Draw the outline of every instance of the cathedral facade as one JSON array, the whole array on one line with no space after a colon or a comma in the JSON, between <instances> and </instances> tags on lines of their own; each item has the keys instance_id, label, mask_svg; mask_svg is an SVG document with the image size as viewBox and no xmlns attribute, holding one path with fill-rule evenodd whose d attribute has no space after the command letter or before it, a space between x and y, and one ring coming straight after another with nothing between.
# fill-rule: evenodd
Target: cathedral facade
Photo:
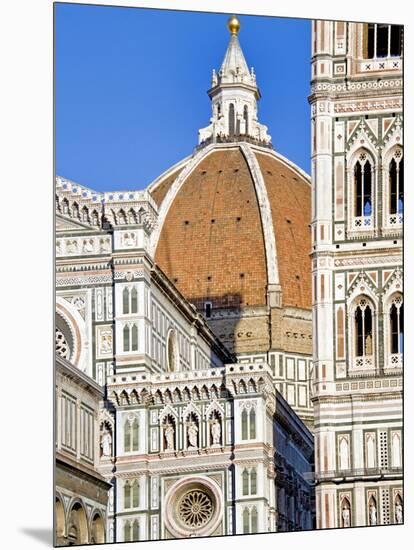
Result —
<instances>
[{"instance_id":1,"label":"cathedral facade","mask_svg":"<svg viewBox=\"0 0 414 550\"><path fill-rule=\"evenodd\" d=\"M312 48L312 88L310 98L312 113L312 263L313 295L315 452L317 528L392 524L403 522L402 441L403 338L402 254L404 182L402 114L402 27L395 25L314 21Z\"/></svg>"}]
</instances>

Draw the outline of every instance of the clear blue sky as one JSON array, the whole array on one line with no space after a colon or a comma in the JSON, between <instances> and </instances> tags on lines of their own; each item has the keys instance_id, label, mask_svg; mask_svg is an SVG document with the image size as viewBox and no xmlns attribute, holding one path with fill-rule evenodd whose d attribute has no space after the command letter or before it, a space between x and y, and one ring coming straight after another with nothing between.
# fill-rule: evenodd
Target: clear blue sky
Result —
<instances>
[{"instance_id":1,"label":"clear blue sky","mask_svg":"<svg viewBox=\"0 0 414 550\"><path fill-rule=\"evenodd\" d=\"M229 41L229 33L226 26L228 15L177 11L62 4L55 5L56 169L58 174L99 191L143 188L170 166L191 153L197 142L198 129L208 125L211 112L207 91L210 86L212 68L219 69ZM254 67L262 96L259 106L259 121L267 125L275 149L309 173L310 167L310 121L308 102L310 71L310 21L304 20L248 16L240 16L241 26L239 37L248 65Z\"/></svg>"}]
</instances>

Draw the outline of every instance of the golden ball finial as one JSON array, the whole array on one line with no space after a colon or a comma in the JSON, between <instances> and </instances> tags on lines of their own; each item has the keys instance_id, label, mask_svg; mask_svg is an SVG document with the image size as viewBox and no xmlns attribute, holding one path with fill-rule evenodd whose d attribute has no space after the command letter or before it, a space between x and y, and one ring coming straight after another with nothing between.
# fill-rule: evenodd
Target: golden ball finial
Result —
<instances>
[{"instance_id":1,"label":"golden ball finial","mask_svg":"<svg viewBox=\"0 0 414 550\"><path fill-rule=\"evenodd\" d=\"M229 30L232 35L237 35L239 31L240 27L240 22L238 18L234 15L230 17L227 24Z\"/></svg>"}]
</instances>

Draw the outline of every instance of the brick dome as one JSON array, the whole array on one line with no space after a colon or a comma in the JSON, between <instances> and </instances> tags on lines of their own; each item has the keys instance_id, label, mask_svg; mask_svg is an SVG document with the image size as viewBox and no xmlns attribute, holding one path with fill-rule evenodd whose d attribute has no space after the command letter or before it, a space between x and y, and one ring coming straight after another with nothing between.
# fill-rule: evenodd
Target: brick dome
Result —
<instances>
[{"instance_id":1,"label":"brick dome","mask_svg":"<svg viewBox=\"0 0 414 550\"><path fill-rule=\"evenodd\" d=\"M159 208L160 215L154 243L155 261L187 298L202 310L206 301L211 301L213 308L239 308L268 305L268 288L279 288L282 292L282 306L311 309L311 268L310 264L311 238L309 225L311 221L311 190L309 176L271 149L244 142L213 144L203 147L194 155L185 159L160 176L149 189Z\"/></svg>"}]
</instances>

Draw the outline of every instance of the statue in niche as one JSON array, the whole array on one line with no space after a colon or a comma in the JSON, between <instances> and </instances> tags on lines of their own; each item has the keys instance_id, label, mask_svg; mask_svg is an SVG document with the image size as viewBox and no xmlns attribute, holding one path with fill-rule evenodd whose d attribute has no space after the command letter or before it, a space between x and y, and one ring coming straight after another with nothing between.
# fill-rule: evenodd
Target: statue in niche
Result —
<instances>
[{"instance_id":1,"label":"statue in niche","mask_svg":"<svg viewBox=\"0 0 414 550\"><path fill-rule=\"evenodd\" d=\"M395 505L395 520L397 524L402 524L403 522L403 510L402 503L398 500Z\"/></svg>"},{"instance_id":2,"label":"statue in niche","mask_svg":"<svg viewBox=\"0 0 414 550\"><path fill-rule=\"evenodd\" d=\"M343 527L350 527L350 511L349 507L347 503L346 502L344 506L342 509L342 515Z\"/></svg>"},{"instance_id":3,"label":"statue in niche","mask_svg":"<svg viewBox=\"0 0 414 550\"><path fill-rule=\"evenodd\" d=\"M370 525L377 525L377 510L374 502L372 500L369 507L369 515Z\"/></svg>"},{"instance_id":4,"label":"statue in niche","mask_svg":"<svg viewBox=\"0 0 414 550\"><path fill-rule=\"evenodd\" d=\"M101 442L102 456L108 458L112 456L112 438L111 434L108 429L105 429L101 437Z\"/></svg>"},{"instance_id":5,"label":"statue in niche","mask_svg":"<svg viewBox=\"0 0 414 550\"><path fill-rule=\"evenodd\" d=\"M217 418L214 418L214 419L211 425L211 434L212 438L213 446L218 446L220 445L221 433L221 427L220 423Z\"/></svg>"},{"instance_id":6,"label":"statue in niche","mask_svg":"<svg viewBox=\"0 0 414 550\"><path fill-rule=\"evenodd\" d=\"M198 444L198 428L195 422L191 421L189 425L187 433L188 433L188 438L189 444L188 448L197 448Z\"/></svg>"},{"instance_id":7,"label":"statue in niche","mask_svg":"<svg viewBox=\"0 0 414 550\"><path fill-rule=\"evenodd\" d=\"M164 431L166 443L166 451L170 451L174 450L174 428L172 424L168 422L165 426Z\"/></svg>"},{"instance_id":8,"label":"statue in niche","mask_svg":"<svg viewBox=\"0 0 414 550\"><path fill-rule=\"evenodd\" d=\"M101 346L101 352L104 353L111 353L112 349L112 338L111 334L104 334L102 335Z\"/></svg>"}]
</instances>

